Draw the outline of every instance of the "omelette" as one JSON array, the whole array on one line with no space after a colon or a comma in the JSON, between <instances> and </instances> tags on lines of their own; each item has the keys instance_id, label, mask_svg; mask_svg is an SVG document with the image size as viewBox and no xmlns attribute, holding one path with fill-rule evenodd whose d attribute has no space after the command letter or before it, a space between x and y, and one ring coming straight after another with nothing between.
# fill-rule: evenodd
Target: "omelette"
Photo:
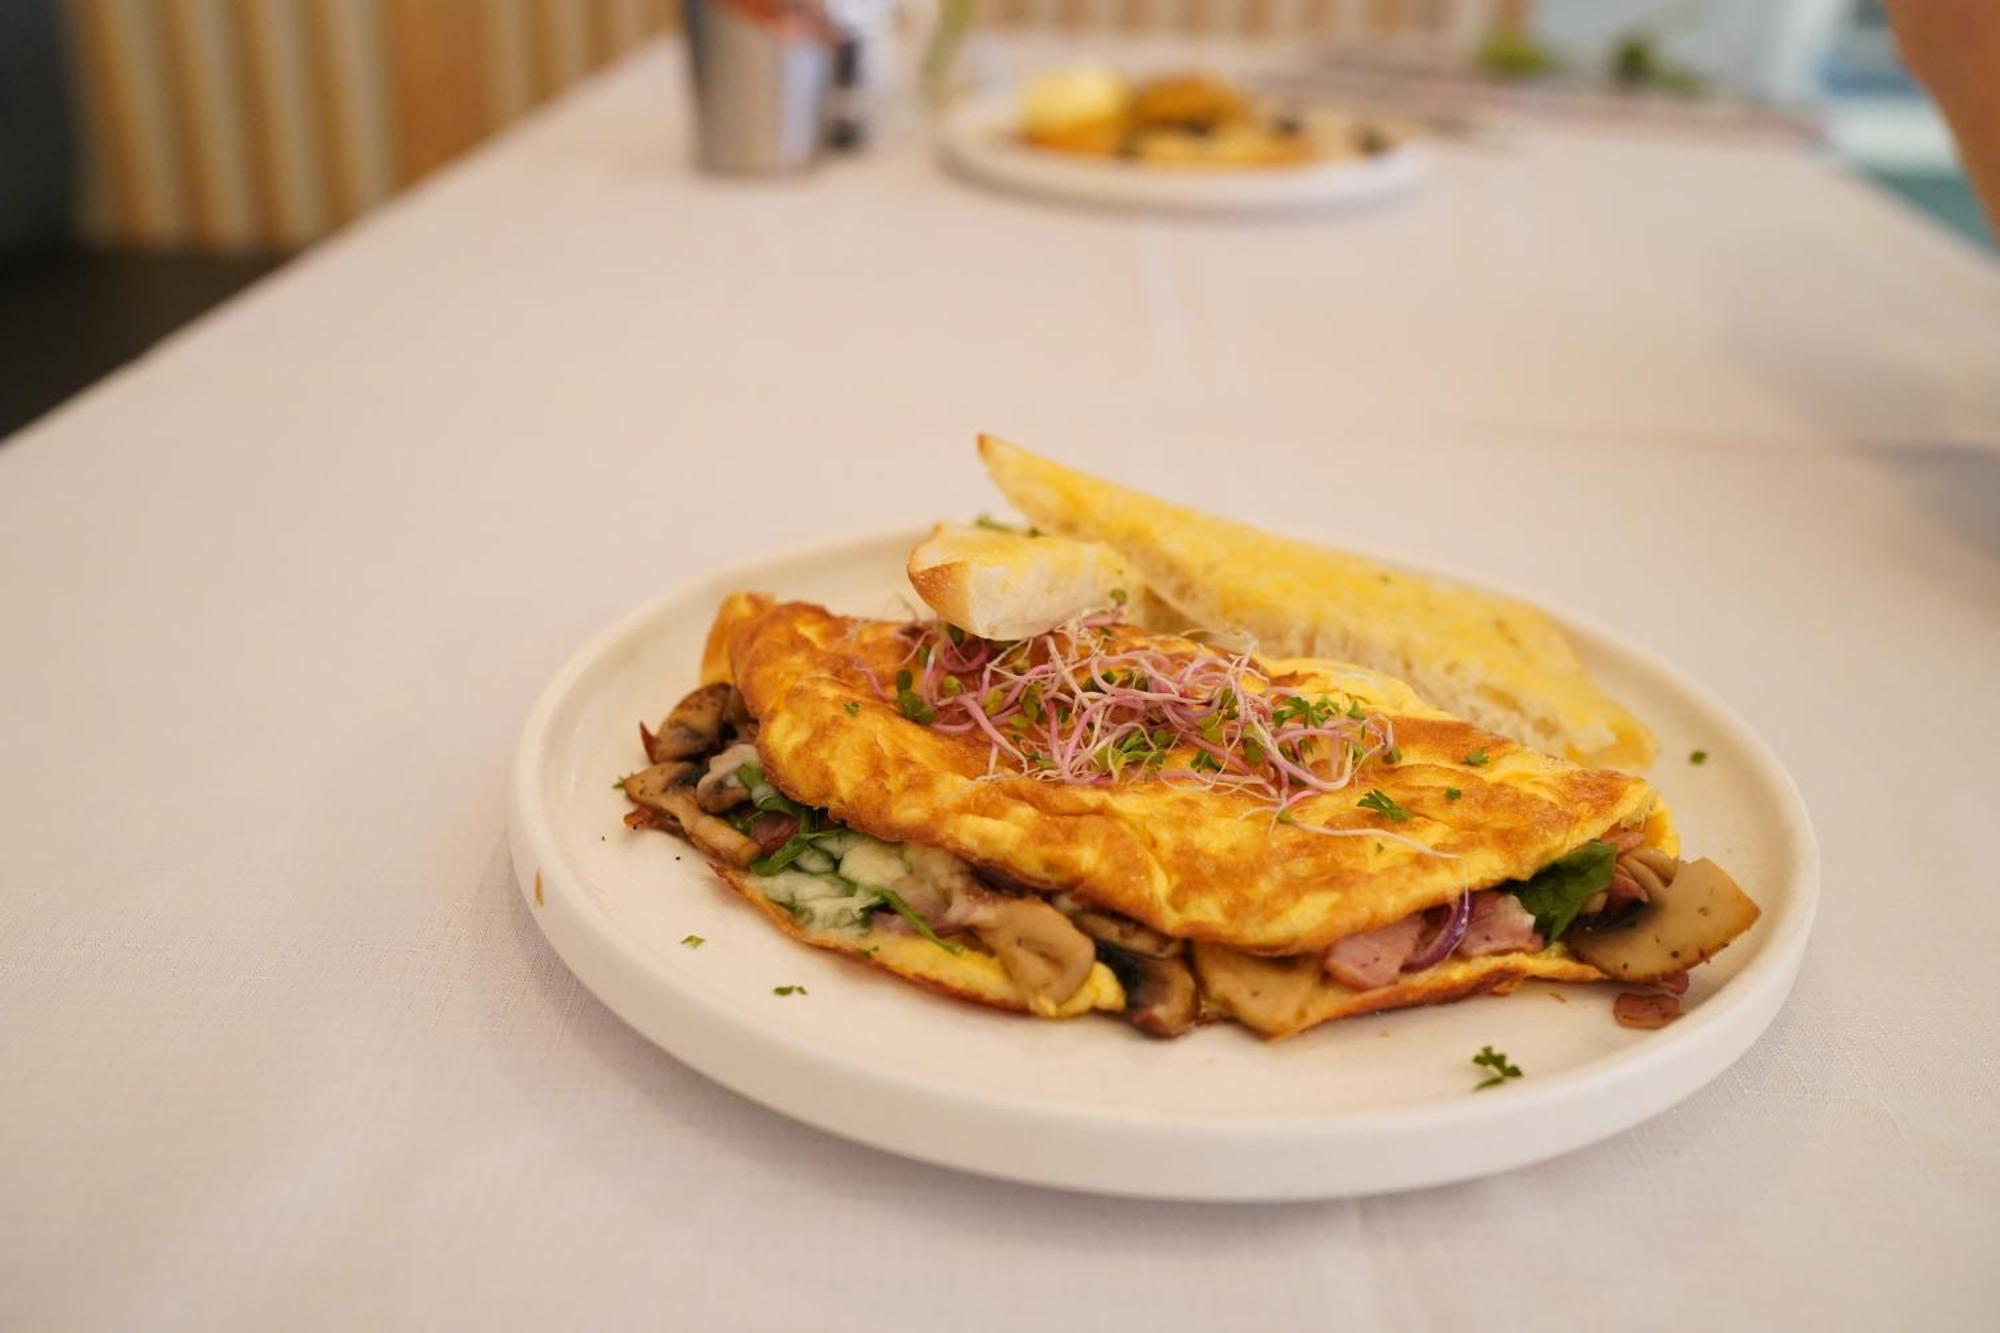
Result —
<instances>
[{"instance_id":1,"label":"omelette","mask_svg":"<svg viewBox=\"0 0 2000 1333\"><path fill-rule=\"evenodd\" d=\"M848 619L814 605L739 593L723 603L708 639L700 686L641 738L649 765L623 780L631 826L675 833L703 851L722 880L782 931L955 998L1050 1019L1116 1012L1151 1036L1176 1037L1200 1022L1230 1020L1277 1039L1334 1018L1509 990L1527 978L1647 986L1641 1010L1666 1018L1687 974L1756 921L1757 907L1713 862L1682 863L1670 812L1643 779L1542 754L1430 706L1394 677L1333 660L1264 659L1130 626L1114 603L1020 640L988 639L943 622Z\"/></svg>"}]
</instances>

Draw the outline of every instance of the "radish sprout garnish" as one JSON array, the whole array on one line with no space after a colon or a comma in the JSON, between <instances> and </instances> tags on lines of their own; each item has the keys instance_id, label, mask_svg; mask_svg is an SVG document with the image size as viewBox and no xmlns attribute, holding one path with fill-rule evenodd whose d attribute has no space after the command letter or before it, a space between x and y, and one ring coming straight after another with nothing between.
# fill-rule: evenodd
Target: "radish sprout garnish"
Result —
<instances>
[{"instance_id":1,"label":"radish sprout garnish","mask_svg":"<svg viewBox=\"0 0 2000 1333\"><path fill-rule=\"evenodd\" d=\"M990 641L938 622L912 622L899 632L906 645L892 691L875 688L905 716L943 734L979 736L989 747L988 775L1012 771L1065 785L1098 786L1133 777L1245 795L1269 809L1275 820L1324 835L1386 837L1431 855L1451 855L1377 828L1329 829L1296 823L1291 812L1301 801L1350 788L1363 764L1400 760L1391 719L1348 694L1310 695L1275 682L1249 654L1131 644L1118 635L1121 609L1084 614L1033 639ZM1397 806L1390 818L1410 817Z\"/></svg>"}]
</instances>

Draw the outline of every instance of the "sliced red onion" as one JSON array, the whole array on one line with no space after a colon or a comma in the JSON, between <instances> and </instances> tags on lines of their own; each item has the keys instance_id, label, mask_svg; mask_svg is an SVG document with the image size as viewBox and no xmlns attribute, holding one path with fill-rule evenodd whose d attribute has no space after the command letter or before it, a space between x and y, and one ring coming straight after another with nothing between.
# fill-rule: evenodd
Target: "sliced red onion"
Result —
<instances>
[{"instance_id":1,"label":"sliced red onion","mask_svg":"<svg viewBox=\"0 0 2000 1333\"><path fill-rule=\"evenodd\" d=\"M1465 936L1469 922L1471 894L1467 892L1452 906L1446 919L1435 934L1417 948L1403 966L1405 972L1422 971L1441 963L1456 949Z\"/></svg>"}]
</instances>

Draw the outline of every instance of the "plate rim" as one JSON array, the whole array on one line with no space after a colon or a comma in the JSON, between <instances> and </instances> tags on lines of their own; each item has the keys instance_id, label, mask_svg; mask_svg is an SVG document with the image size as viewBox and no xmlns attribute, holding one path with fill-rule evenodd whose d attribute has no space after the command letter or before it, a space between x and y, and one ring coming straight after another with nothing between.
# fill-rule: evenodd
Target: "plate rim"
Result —
<instances>
[{"instance_id":1,"label":"plate rim","mask_svg":"<svg viewBox=\"0 0 2000 1333\"><path fill-rule=\"evenodd\" d=\"M915 544L926 524L886 527L794 544L689 578L615 617L573 651L540 692L523 725L512 771L509 838L519 890L544 936L584 987L659 1048L736 1092L793 1118L876 1148L976 1174L1091 1193L1190 1200L1263 1200L1347 1197L1485 1176L1578 1149L1623 1131L1680 1101L1719 1075L1760 1037L1790 992L1820 905L1820 859L1817 838L1797 784L1767 742L1714 692L1645 646L1560 604L1440 562L1370 543L1345 542L1341 548L1388 565L1530 602L1573 634L1598 641L1667 680L1726 726L1717 742L1752 765L1791 817L1781 825L1793 873L1786 887L1787 909L1753 959L1728 983L1733 997L1725 1008L1710 1001L1642 1044L1509 1089L1504 1098L1318 1114L1227 1114L1065 1104L1027 1095L968 1089L939 1079L831 1052L780 1025L766 1024L691 988L662 983L658 960L583 886L586 876L566 863L552 822L539 797L553 721L576 686L605 655L646 625L737 570L859 557L871 548ZM1106 1130L1154 1144L1145 1152L1215 1150L1218 1136L1253 1154L1279 1143L1329 1149L1385 1136L1415 1140L1445 1132L1479 1138L1496 1129L1530 1130L1579 1097L1609 1096L1618 1083L1638 1093L1588 1132L1520 1136L1518 1153L1485 1154L1486 1166L1386 1173L1389 1179L1348 1188L1314 1178L1243 1186L1121 1180L1038 1169L1034 1158L983 1162L872 1137L850 1112L771 1086L787 1079L760 1079L681 1028L665 1032L632 991L635 980L651 1005L665 1001L729 1031L731 1041L775 1050L817 1071L809 1085L833 1078L850 1094L913 1097L942 1112L979 1119L1024 1118L1050 1130L1074 1132L1102 1141Z\"/></svg>"}]
</instances>

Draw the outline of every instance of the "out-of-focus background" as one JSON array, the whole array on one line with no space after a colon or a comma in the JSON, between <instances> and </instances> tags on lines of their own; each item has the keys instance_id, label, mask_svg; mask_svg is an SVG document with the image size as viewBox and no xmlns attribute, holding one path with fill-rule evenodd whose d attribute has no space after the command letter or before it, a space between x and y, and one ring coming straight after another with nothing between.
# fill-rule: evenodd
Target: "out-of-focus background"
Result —
<instances>
[{"instance_id":1,"label":"out-of-focus background","mask_svg":"<svg viewBox=\"0 0 2000 1333\"><path fill-rule=\"evenodd\" d=\"M23 424L315 240L353 220L598 69L681 23L677 0L10 0L0 7L0 340L0 435ZM1083 35L1181 33L1350 52L1388 81L1453 60L1490 76L1524 60L1590 69L1630 56L1635 38L1656 66L1712 95L1794 113L1841 161L1978 245L1992 242L1938 117L1902 68L1876 0L1733 0L1711 3L1575 0L987 0L976 12L980 27Z\"/></svg>"}]
</instances>

